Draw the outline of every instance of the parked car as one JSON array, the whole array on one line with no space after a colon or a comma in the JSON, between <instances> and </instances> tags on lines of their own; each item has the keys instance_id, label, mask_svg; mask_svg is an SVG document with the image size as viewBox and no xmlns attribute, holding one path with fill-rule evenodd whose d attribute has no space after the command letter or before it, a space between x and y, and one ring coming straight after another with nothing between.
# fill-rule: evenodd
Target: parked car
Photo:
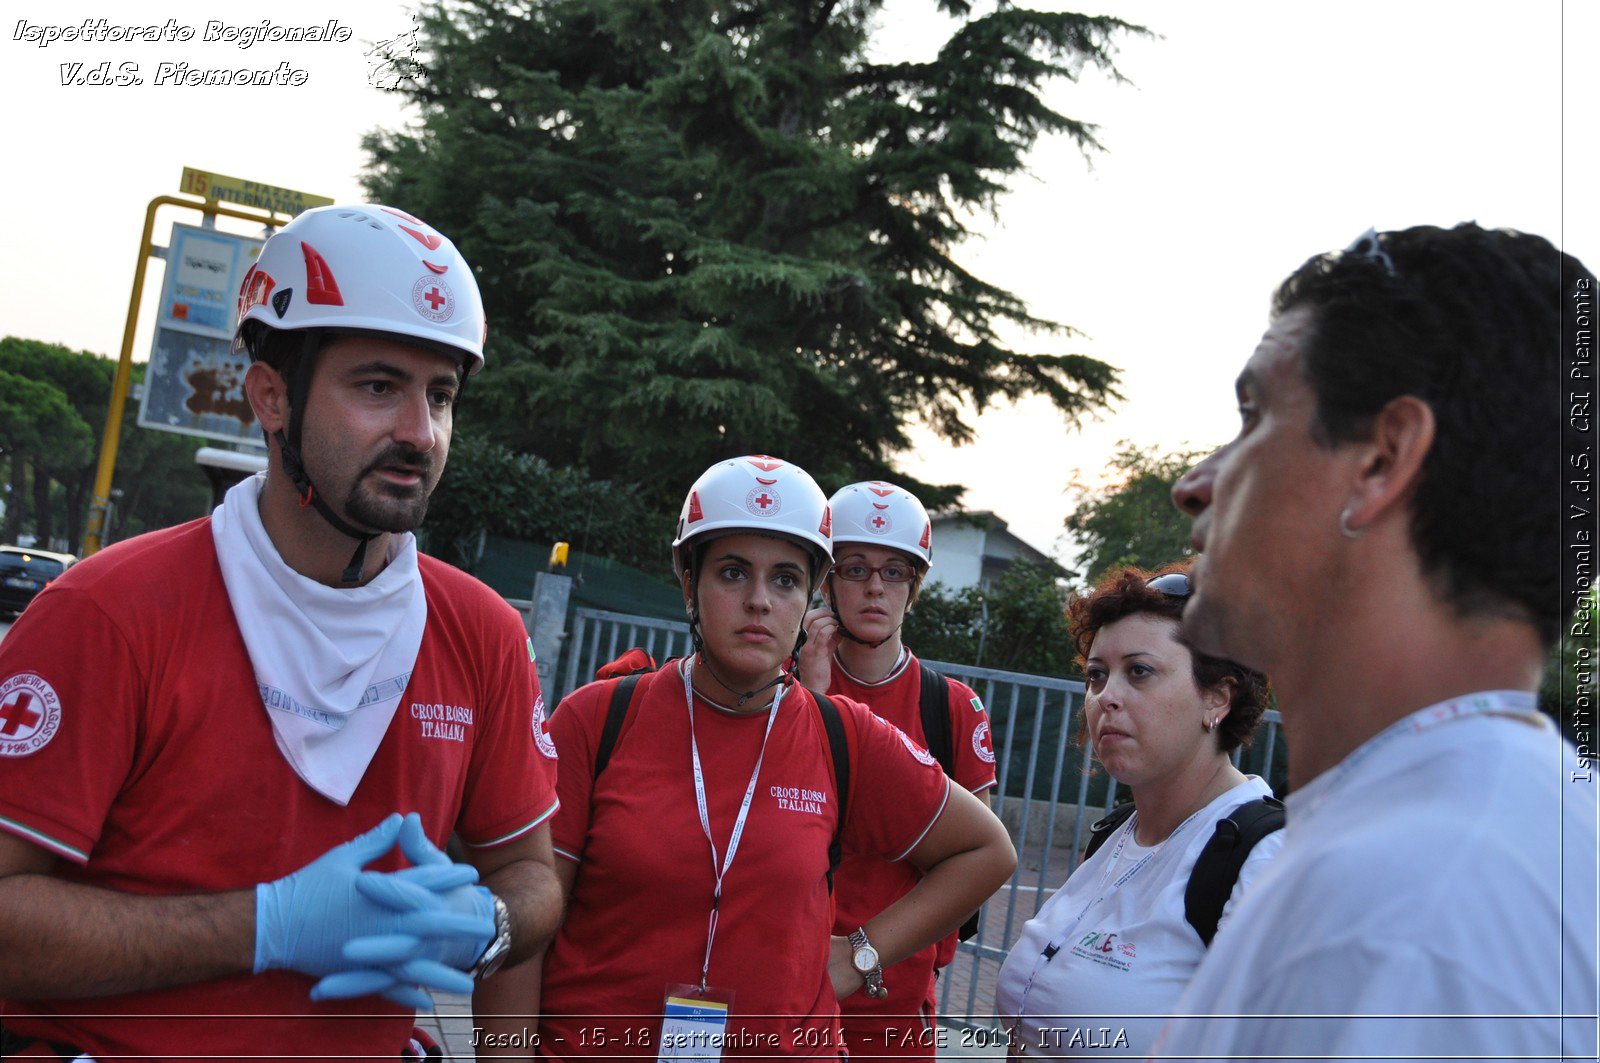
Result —
<instances>
[{"instance_id":1,"label":"parked car","mask_svg":"<svg viewBox=\"0 0 1600 1063\"><path fill-rule=\"evenodd\" d=\"M25 608L42 589L61 574L77 560L73 555L10 545L0 546L0 614L15 614Z\"/></svg>"}]
</instances>

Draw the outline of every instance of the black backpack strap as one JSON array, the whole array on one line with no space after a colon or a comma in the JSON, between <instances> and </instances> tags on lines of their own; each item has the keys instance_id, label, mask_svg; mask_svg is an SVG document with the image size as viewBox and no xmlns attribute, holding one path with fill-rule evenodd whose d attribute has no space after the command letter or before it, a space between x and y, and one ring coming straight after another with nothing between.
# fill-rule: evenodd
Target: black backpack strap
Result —
<instances>
[{"instance_id":1,"label":"black backpack strap","mask_svg":"<svg viewBox=\"0 0 1600 1063\"><path fill-rule=\"evenodd\" d=\"M1215 832L1197 859L1185 893L1185 915L1208 948L1215 935L1220 918L1237 882L1239 874L1251 851L1261 839L1282 828L1285 822L1284 805L1274 797L1262 797L1239 805L1217 823Z\"/></svg>"},{"instance_id":2,"label":"black backpack strap","mask_svg":"<svg viewBox=\"0 0 1600 1063\"><path fill-rule=\"evenodd\" d=\"M1116 806L1105 816L1090 826L1091 835L1084 852L1084 861L1092 856L1107 840L1111 834L1133 814L1135 807L1132 802L1125 802Z\"/></svg>"},{"instance_id":3,"label":"black backpack strap","mask_svg":"<svg viewBox=\"0 0 1600 1063\"><path fill-rule=\"evenodd\" d=\"M78 1058L84 1054L80 1049L60 1042L46 1041L21 1035L0 1026L0 1059L9 1059L36 1044L45 1044L57 1058L63 1061L70 1061Z\"/></svg>"},{"instance_id":4,"label":"black backpack strap","mask_svg":"<svg viewBox=\"0 0 1600 1063\"><path fill-rule=\"evenodd\" d=\"M842 718L836 705L825 695L816 693L815 698L820 712L829 744L833 764L837 795L837 826L829 848L827 878L830 896L833 891L834 873L840 862L842 855L841 837L848 808L848 796L850 775L849 752Z\"/></svg>"},{"instance_id":5,"label":"black backpack strap","mask_svg":"<svg viewBox=\"0 0 1600 1063\"><path fill-rule=\"evenodd\" d=\"M594 773L595 778L605 769L620 733L631 702L632 696L642 673L634 673L618 679L613 687L606 717L595 754Z\"/></svg>"},{"instance_id":6,"label":"black backpack strap","mask_svg":"<svg viewBox=\"0 0 1600 1063\"><path fill-rule=\"evenodd\" d=\"M953 745L949 719L949 681L942 674L919 662L921 671L919 705L922 726L927 749L937 760L947 776L954 777L955 769Z\"/></svg>"}]
</instances>

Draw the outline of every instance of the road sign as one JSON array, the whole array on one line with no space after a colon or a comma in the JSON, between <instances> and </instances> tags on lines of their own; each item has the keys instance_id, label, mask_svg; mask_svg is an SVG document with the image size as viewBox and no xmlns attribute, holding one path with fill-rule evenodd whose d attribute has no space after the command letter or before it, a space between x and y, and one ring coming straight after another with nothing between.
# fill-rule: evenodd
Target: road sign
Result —
<instances>
[{"instance_id":1,"label":"road sign","mask_svg":"<svg viewBox=\"0 0 1600 1063\"><path fill-rule=\"evenodd\" d=\"M334 204L332 198L195 169L184 166L179 190L184 193L202 196L209 200L231 202L293 216L314 207Z\"/></svg>"},{"instance_id":2,"label":"road sign","mask_svg":"<svg viewBox=\"0 0 1600 1063\"><path fill-rule=\"evenodd\" d=\"M249 357L230 353L237 296L245 272L255 260L263 240L217 230L174 224L138 422L141 426L230 442L260 443L259 429L242 387Z\"/></svg>"}]
</instances>

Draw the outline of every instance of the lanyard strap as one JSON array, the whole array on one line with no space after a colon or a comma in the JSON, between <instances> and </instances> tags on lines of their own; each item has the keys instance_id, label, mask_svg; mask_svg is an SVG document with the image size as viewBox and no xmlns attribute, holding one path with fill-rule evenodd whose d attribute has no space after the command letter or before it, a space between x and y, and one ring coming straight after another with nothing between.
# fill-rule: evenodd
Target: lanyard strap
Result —
<instances>
[{"instance_id":1,"label":"lanyard strap","mask_svg":"<svg viewBox=\"0 0 1600 1063\"><path fill-rule=\"evenodd\" d=\"M1499 690L1462 695L1418 710L1395 722L1357 748L1313 783L1312 791L1301 815L1308 815L1338 789L1339 782L1365 759L1400 738L1418 734L1438 725L1467 717L1486 715L1503 716L1524 721L1540 727L1549 726L1538 711L1536 694L1526 691Z\"/></svg>"},{"instance_id":2,"label":"lanyard strap","mask_svg":"<svg viewBox=\"0 0 1600 1063\"><path fill-rule=\"evenodd\" d=\"M693 772L699 821L709 846L714 878L714 890L708 925L708 934L699 988L703 991L707 988L709 965L718 919L723 879L734 860L752 802L768 741L787 687L780 684L772 702L757 761L744 795L723 859L719 862L716 847L711 832L703 773L694 724L694 696L691 683L692 661L685 661L682 672L690 729Z\"/></svg>"}]
</instances>

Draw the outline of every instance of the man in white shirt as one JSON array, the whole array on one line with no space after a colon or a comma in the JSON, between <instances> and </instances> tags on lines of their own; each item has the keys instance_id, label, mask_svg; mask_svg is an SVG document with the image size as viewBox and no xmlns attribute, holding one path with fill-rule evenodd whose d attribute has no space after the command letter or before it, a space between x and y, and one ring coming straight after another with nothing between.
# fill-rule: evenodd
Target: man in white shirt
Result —
<instances>
[{"instance_id":1,"label":"man in white shirt","mask_svg":"<svg viewBox=\"0 0 1600 1063\"><path fill-rule=\"evenodd\" d=\"M1569 415L1568 392L1590 390L1594 275L1538 237L1468 225L1367 234L1342 253L1313 257L1278 289L1271 326L1237 381L1241 433L1180 480L1173 497L1195 519L1196 591L1184 615L1184 635L1197 648L1272 674L1291 755L1286 842L1204 960L1153 1054L1159 1058L1596 1058L1596 789L1592 760L1580 758L1536 706L1542 667L1590 579L1566 545L1592 547L1593 507L1574 519L1561 482L1593 476L1594 428L1590 420Z\"/></svg>"}]
</instances>

